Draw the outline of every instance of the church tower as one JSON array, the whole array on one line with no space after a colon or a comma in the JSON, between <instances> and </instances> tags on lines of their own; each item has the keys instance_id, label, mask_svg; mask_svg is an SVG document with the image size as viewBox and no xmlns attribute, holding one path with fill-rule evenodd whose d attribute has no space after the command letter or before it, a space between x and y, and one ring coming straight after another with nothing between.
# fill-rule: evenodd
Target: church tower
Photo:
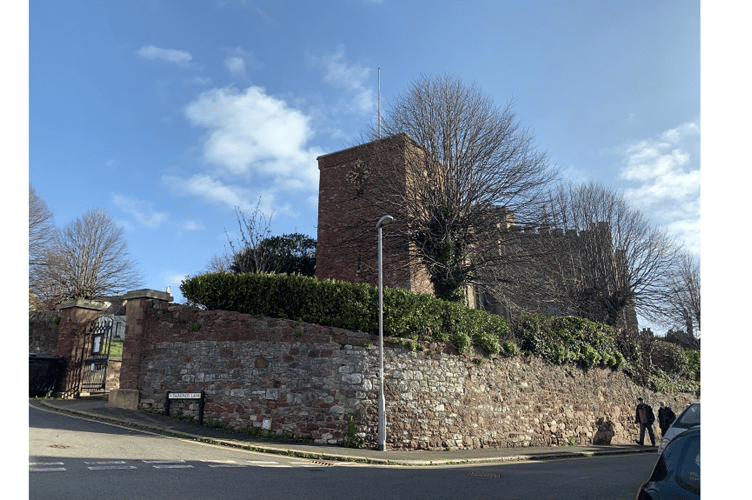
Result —
<instances>
[{"instance_id":1,"label":"church tower","mask_svg":"<svg viewBox=\"0 0 752 500\"><path fill-rule=\"evenodd\" d=\"M388 175L397 182L390 182L390 186L396 186L400 196L405 194L405 157L417 148L407 134L400 134L317 157L320 173L319 192L316 276L321 280L328 279L376 285L378 280L377 257L377 233L376 224L383 215L388 215L388 194L381 191L377 178ZM428 292L432 290L425 271L417 264L406 240L395 229L406 222L395 219L393 224L382 229L384 286L407 288L417 292Z\"/></svg>"}]
</instances>

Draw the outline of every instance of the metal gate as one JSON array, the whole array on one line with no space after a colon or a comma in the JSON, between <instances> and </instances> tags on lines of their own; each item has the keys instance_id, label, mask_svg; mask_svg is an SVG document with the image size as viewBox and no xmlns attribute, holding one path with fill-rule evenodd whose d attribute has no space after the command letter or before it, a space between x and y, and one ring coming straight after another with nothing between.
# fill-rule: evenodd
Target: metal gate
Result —
<instances>
[{"instance_id":1,"label":"metal gate","mask_svg":"<svg viewBox=\"0 0 752 500\"><path fill-rule=\"evenodd\" d=\"M109 355L113 340L113 334L115 322L113 316L101 316L93 322L87 335L87 340L86 345L91 346L87 357L85 359L82 368L80 388L81 392L89 392L104 391L106 384L106 378Z\"/></svg>"}]
</instances>

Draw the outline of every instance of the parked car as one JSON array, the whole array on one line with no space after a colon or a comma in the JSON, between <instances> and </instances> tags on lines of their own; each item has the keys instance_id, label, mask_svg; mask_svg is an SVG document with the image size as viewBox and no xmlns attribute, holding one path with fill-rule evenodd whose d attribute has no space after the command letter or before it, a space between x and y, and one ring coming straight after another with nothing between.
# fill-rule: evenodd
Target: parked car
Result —
<instances>
[{"instance_id":1,"label":"parked car","mask_svg":"<svg viewBox=\"0 0 752 500\"><path fill-rule=\"evenodd\" d=\"M692 403L683 410L671 425L662 439L658 449L659 455L672 439L689 429L700 424L700 402L696 402Z\"/></svg>"},{"instance_id":2,"label":"parked car","mask_svg":"<svg viewBox=\"0 0 752 500\"><path fill-rule=\"evenodd\" d=\"M700 426L698 425L683 432L670 441L663 450L656 463L649 479L641 485L636 496L636 500L653 500L664 499L683 500L688 499L692 500L700 498Z\"/></svg>"}]
</instances>

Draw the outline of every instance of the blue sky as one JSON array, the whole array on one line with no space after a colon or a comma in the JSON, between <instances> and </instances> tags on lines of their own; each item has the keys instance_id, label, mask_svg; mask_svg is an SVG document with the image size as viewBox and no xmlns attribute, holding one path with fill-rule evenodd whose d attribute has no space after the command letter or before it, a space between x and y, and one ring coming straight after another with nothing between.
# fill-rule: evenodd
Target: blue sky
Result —
<instances>
[{"instance_id":1,"label":"blue sky","mask_svg":"<svg viewBox=\"0 0 752 500\"><path fill-rule=\"evenodd\" d=\"M169 285L178 301L180 280L205 268L213 255L229 249L226 236L237 237L236 205L249 214L258 203L272 218L272 233L300 232L316 237L318 174L316 156L355 145L364 127L376 119L380 67L382 111L419 75L447 73L477 85L501 106L511 99L520 121L535 134L538 145L576 181L594 180L621 191L656 225L667 229L691 251L700 254L700 2L687 0L551 1L412 1L382 0L298 1L211 0L115 1L32 0L28 12L28 181L45 201L61 227L95 206L107 210L124 229L129 251L145 278L145 287L163 290Z\"/></svg>"}]
</instances>

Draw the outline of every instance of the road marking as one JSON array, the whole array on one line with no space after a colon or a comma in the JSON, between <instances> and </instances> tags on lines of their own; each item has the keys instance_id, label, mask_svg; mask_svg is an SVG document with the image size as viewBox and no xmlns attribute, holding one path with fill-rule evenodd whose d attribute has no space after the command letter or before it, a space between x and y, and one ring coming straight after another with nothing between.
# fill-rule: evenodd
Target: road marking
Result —
<instances>
[{"instance_id":1,"label":"road marking","mask_svg":"<svg viewBox=\"0 0 752 500\"><path fill-rule=\"evenodd\" d=\"M229 468L234 467L247 467L247 465L242 464L238 464L235 460L223 460L219 461L215 460L202 460L202 462L207 463L210 468L218 468L225 467Z\"/></svg>"},{"instance_id":2,"label":"road marking","mask_svg":"<svg viewBox=\"0 0 752 500\"><path fill-rule=\"evenodd\" d=\"M480 472L476 471L472 471L467 474L471 477L488 478L496 478L500 477L500 474L496 473Z\"/></svg>"},{"instance_id":3,"label":"road marking","mask_svg":"<svg viewBox=\"0 0 752 500\"><path fill-rule=\"evenodd\" d=\"M247 462L251 465L255 467L268 468L292 468L292 466L287 464L281 464L275 461L258 461L248 460Z\"/></svg>"},{"instance_id":4,"label":"road marking","mask_svg":"<svg viewBox=\"0 0 752 500\"><path fill-rule=\"evenodd\" d=\"M29 462L29 472L45 472L66 471L66 467L50 467L53 466L61 466L65 464L62 462Z\"/></svg>"},{"instance_id":5,"label":"road marking","mask_svg":"<svg viewBox=\"0 0 752 500\"><path fill-rule=\"evenodd\" d=\"M86 467L90 470L125 470L136 469L138 468L134 466L120 465L104 465L102 466L92 466Z\"/></svg>"},{"instance_id":6,"label":"road marking","mask_svg":"<svg viewBox=\"0 0 752 500\"><path fill-rule=\"evenodd\" d=\"M185 460L142 460L143 463L152 465L155 469L181 469L194 468L193 465L185 464Z\"/></svg>"},{"instance_id":7,"label":"road marking","mask_svg":"<svg viewBox=\"0 0 752 500\"><path fill-rule=\"evenodd\" d=\"M319 468L323 465L328 466L334 465L322 462L297 461L290 464L280 463L276 461L254 460L247 460L247 463L239 463L233 460L224 460L218 461L200 460L210 468L245 468L250 466L268 468ZM90 471L110 470L133 470L138 468L122 460L109 460L105 461L83 461ZM141 460L142 463L149 465L156 469L186 469L195 467L184 460ZM54 467L64 465L64 462L29 462L29 472L43 472L66 471L66 467Z\"/></svg>"}]
</instances>

